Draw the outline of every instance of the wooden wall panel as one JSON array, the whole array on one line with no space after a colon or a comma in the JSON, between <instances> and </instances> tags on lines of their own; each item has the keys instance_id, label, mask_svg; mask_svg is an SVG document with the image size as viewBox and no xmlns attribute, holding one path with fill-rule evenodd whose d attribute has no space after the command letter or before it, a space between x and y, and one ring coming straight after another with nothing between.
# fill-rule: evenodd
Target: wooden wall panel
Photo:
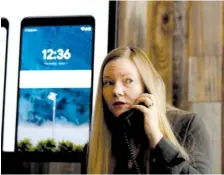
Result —
<instances>
[{"instance_id":1,"label":"wooden wall panel","mask_svg":"<svg viewBox=\"0 0 224 175\"><path fill-rule=\"evenodd\" d=\"M121 1L119 2L118 17L118 35L117 33L118 39L118 43L117 41L118 47L126 45L128 42L128 31L127 33L128 29L128 22L127 9L128 11L127 2L125 1Z\"/></svg>"},{"instance_id":2,"label":"wooden wall panel","mask_svg":"<svg viewBox=\"0 0 224 175\"><path fill-rule=\"evenodd\" d=\"M189 2L188 5L188 29L189 37L188 44L189 42L188 49L188 56L199 56L203 55L202 42L202 26L201 21L203 20L201 17L201 7L203 2L197 2L193 1L195 2Z\"/></svg>"},{"instance_id":3,"label":"wooden wall panel","mask_svg":"<svg viewBox=\"0 0 224 175\"><path fill-rule=\"evenodd\" d=\"M188 36L187 31L188 33L187 26L187 7L188 3L185 1L175 1L174 4L174 22L173 43L173 94L173 104L177 107L181 108L182 109L188 109L188 69L187 48Z\"/></svg>"},{"instance_id":4,"label":"wooden wall panel","mask_svg":"<svg viewBox=\"0 0 224 175\"><path fill-rule=\"evenodd\" d=\"M187 49L189 73L188 80L188 98L189 110L198 114L203 118L207 125L209 130L212 134L211 140L213 145L213 153L212 157L213 163L212 165L213 171L212 173L221 173L221 153L223 149L223 146L221 146L221 128L223 128L221 124L222 119L221 114L221 109L220 105L222 100L221 98L222 80L222 59L223 55L222 50L222 36L224 31L223 28L223 9L222 2L214 1L207 2L203 1L192 2L188 2L188 12L187 16L188 28L188 49Z\"/></svg>"},{"instance_id":5,"label":"wooden wall panel","mask_svg":"<svg viewBox=\"0 0 224 175\"><path fill-rule=\"evenodd\" d=\"M189 81L188 85L189 89L189 94L188 98L190 102L212 102L217 101L221 102L221 72L222 60L221 56L206 56L202 57L193 56L189 57Z\"/></svg>"},{"instance_id":6,"label":"wooden wall panel","mask_svg":"<svg viewBox=\"0 0 224 175\"><path fill-rule=\"evenodd\" d=\"M146 45L147 41L145 40L146 30L146 7L147 2L142 1L138 2L134 1L120 1L119 4L119 9L118 34L118 47L121 46L130 45L142 48L143 50L147 50Z\"/></svg>"},{"instance_id":7,"label":"wooden wall panel","mask_svg":"<svg viewBox=\"0 0 224 175\"><path fill-rule=\"evenodd\" d=\"M222 72L222 83L221 94L222 98L221 113L221 135L222 151L222 172L220 173L224 174L224 3L223 1L221 5L222 7L222 38L221 36L222 42L222 70L221 68Z\"/></svg>"},{"instance_id":8,"label":"wooden wall panel","mask_svg":"<svg viewBox=\"0 0 224 175\"><path fill-rule=\"evenodd\" d=\"M148 4L147 12L148 10L147 17L148 17L147 22L147 37L148 45L149 49L148 54L152 60L152 62L155 67L158 71L162 77L166 86L167 100L168 103L172 103L172 51L174 23L174 9L173 2L169 1L149 1Z\"/></svg>"},{"instance_id":9,"label":"wooden wall panel","mask_svg":"<svg viewBox=\"0 0 224 175\"><path fill-rule=\"evenodd\" d=\"M172 104L172 54L173 24L174 26L173 17L173 2L163 2L141 1L120 1L119 3L118 42L118 46L131 45L139 47L143 49L151 59L153 64L160 74L165 82L167 95L167 101Z\"/></svg>"},{"instance_id":10,"label":"wooden wall panel","mask_svg":"<svg viewBox=\"0 0 224 175\"><path fill-rule=\"evenodd\" d=\"M222 53L221 52L222 38L221 38L223 30L221 12L222 14L222 9L221 2L189 2L189 29L188 54L190 63L189 64L189 68L191 72L189 72L189 98L188 100L192 102L209 101L207 102L216 101L221 101L221 57Z\"/></svg>"},{"instance_id":11,"label":"wooden wall panel","mask_svg":"<svg viewBox=\"0 0 224 175\"><path fill-rule=\"evenodd\" d=\"M221 56L222 54L222 34L224 31L223 32L222 17L222 9L223 11L222 2L220 1L208 1L201 3L201 13L200 15L202 19L203 17L202 24L202 35L203 41L202 39L203 54L206 56Z\"/></svg>"}]
</instances>

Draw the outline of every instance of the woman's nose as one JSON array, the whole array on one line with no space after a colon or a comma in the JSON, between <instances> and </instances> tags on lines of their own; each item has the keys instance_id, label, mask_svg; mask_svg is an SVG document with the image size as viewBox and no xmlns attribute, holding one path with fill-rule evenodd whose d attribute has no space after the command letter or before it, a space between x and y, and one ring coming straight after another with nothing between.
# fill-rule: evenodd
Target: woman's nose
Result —
<instances>
[{"instance_id":1,"label":"woman's nose","mask_svg":"<svg viewBox=\"0 0 224 175\"><path fill-rule=\"evenodd\" d=\"M113 93L115 97L118 96L123 96L124 95L124 91L122 83L118 82L116 83L115 83L113 91Z\"/></svg>"}]
</instances>

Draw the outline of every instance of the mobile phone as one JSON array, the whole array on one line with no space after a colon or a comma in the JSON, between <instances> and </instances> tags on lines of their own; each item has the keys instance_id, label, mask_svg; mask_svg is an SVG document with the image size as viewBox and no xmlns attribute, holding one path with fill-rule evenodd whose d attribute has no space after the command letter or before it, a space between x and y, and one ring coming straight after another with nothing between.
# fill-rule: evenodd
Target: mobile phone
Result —
<instances>
[{"instance_id":1,"label":"mobile phone","mask_svg":"<svg viewBox=\"0 0 224 175\"><path fill-rule=\"evenodd\" d=\"M15 151L28 153L37 152L56 154L74 152L80 151L88 141L92 109L92 97L94 50L95 19L91 16L67 16L65 17L32 17L24 18L21 23L19 69L17 111ZM61 156L59 161L63 161Z\"/></svg>"},{"instance_id":2,"label":"mobile phone","mask_svg":"<svg viewBox=\"0 0 224 175\"><path fill-rule=\"evenodd\" d=\"M7 18L1 18L1 30L0 47L0 114L1 136L1 149L2 151L3 143L3 134L4 112L4 103L5 85L6 69L7 59L8 41L9 22L8 22Z\"/></svg>"}]
</instances>

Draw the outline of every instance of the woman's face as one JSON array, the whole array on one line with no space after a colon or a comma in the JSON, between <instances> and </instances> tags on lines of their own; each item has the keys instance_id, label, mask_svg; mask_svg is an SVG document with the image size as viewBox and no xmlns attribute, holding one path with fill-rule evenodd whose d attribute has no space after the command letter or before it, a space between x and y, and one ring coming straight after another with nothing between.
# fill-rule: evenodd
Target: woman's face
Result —
<instances>
[{"instance_id":1,"label":"woman's face","mask_svg":"<svg viewBox=\"0 0 224 175\"><path fill-rule=\"evenodd\" d=\"M107 64L104 69L103 74L103 96L106 103L110 111L117 117L123 113L124 112L130 109L130 107L141 94L144 93L144 87L142 79L134 63L134 62L129 59L125 58L118 58L107 63Z\"/></svg>"}]
</instances>

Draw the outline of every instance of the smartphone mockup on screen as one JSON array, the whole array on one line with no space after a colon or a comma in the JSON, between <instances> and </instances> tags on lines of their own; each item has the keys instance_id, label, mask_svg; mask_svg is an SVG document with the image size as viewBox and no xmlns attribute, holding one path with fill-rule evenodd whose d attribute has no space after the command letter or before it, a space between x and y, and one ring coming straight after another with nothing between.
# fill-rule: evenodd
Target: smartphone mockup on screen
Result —
<instances>
[{"instance_id":1,"label":"smartphone mockup on screen","mask_svg":"<svg viewBox=\"0 0 224 175\"><path fill-rule=\"evenodd\" d=\"M8 41L8 37L9 23L7 19L5 18L1 18L1 27L0 49L0 114L1 136L1 149L2 151L3 138L3 134L4 112L4 99L5 85L6 67L7 57Z\"/></svg>"},{"instance_id":2,"label":"smartphone mockup on screen","mask_svg":"<svg viewBox=\"0 0 224 175\"><path fill-rule=\"evenodd\" d=\"M70 16L66 17L56 17L24 18L21 24L19 70L18 88L17 109L15 152L37 153L42 152L62 153L77 152L83 149L85 145L89 140L89 134L92 109L93 70L94 56L94 36L95 24L93 16Z\"/></svg>"}]
</instances>

